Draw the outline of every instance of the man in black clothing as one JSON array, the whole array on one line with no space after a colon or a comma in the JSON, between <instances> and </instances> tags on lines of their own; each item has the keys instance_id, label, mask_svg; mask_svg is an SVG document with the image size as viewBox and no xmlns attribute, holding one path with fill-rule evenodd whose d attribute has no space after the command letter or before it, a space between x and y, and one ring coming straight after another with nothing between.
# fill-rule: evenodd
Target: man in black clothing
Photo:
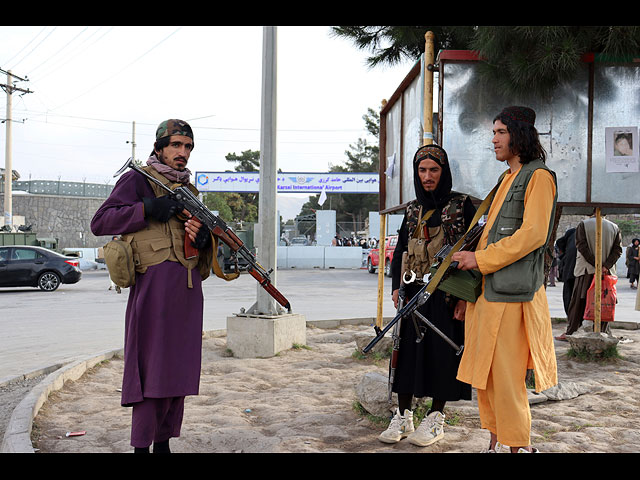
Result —
<instances>
[{"instance_id":1,"label":"man in black clothing","mask_svg":"<svg viewBox=\"0 0 640 480\"><path fill-rule=\"evenodd\" d=\"M428 273L434 261L434 256L444 244L453 245L466 232L474 216L475 208L468 196L452 191L452 179L447 155L444 149L434 144L418 148L413 160L415 200L408 203L391 264L392 278L392 297L397 307L400 284L405 276L415 278L404 285L406 301L411 299L423 285L424 274ZM395 443L406 437L410 443L420 446L427 446L441 439L444 434L444 408L445 402L471 398L471 386L455 379L460 359L452 347L430 329L422 329L424 336L419 342L416 330L422 327L411 318L404 318L400 323L399 335L400 339L398 358L391 389L398 395L398 408L387 430L379 436L379 440L386 443ZM418 311L456 343L464 344L464 314L466 302L436 289L427 302ZM412 404L414 397L432 397L432 407L418 428L414 430Z\"/></svg>"},{"instance_id":2,"label":"man in black clothing","mask_svg":"<svg viewBox=\"0 0 640 480\"><path fill-rule=\"evenodd\" d=\"M575 279L574 271L576 260L576 252L575 235L576 229L572 227L567 230L563 236L556 241L556 246L559 252L558 264L559 275L559 279L563 284L563 301L565 313L568 315L572 292L574 287Z\"/></svg>"}]
</instances>

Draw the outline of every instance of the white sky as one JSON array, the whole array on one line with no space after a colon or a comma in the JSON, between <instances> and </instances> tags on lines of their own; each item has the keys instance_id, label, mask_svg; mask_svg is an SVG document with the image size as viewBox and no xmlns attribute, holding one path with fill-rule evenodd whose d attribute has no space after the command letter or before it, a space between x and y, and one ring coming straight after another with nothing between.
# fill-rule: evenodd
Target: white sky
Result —
<instances>
[{"instance_id":1,"label":"white sky","mask_svg":"<svg viewBox=\"0 0 640 480\"><path fill-rule=\"evenodd\" d=\"M156 126L169 117L187 120L194 129L195 147L188 166L191 171L222 171L234 168L224 157L229 153L260 149L260 129L263 26L114 26L0 26L0 67L28 80L14 84L34 93L13 95L12 168L20 173L21 180L36 179L116 183L113 175L131 155L132 121L136 121L136 157L145 161L152 148ZM390 97L414 64L409 61L397 67L379 67L371 71L365 64L367 52L358 50L350 41L330 36L327 26L278 26L277 31L277 135L276 154L278 165L285 172L322 172L346 159L344 152L360 138L369 138L362 119L368 108L379 109L382 99ZM283 193L277 197L284 220L292 215L283 211L290 202L294 216L308 196L295 201ZM2 168L5 164L6 126L0 125ZM0 118L6 119L6 94L0 91ZM0 84L6 84L6 75L0 75Z\"/></svg>"}]
</instances>

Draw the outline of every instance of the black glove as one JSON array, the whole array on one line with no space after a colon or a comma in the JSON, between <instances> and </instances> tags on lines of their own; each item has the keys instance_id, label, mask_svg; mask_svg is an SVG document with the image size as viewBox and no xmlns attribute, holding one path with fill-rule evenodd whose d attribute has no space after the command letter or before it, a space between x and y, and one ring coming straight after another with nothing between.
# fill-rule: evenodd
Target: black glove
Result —
<instances>
[{"instance_id":1,"label":"black glove","mask_svg":"<svg viewBox=\"0 0 640 480\"><path fill-rule=\"evenodd\" d=\"M202 224L194 241L191 242L192 246L200 250L204 249L210 246L211 242L211 237L209 228L206 225Z\"/></svg>"},{"instance_id":2,"label":"black glove","mask_svg":"<svg viewBox=\"0 0 640 480\"><path fill-rule=\"evenodd\" d=\"M184 208L184 207L181 203L174 200L168 196L154 198L144 197L143 201L145 217L151 217L161 222L166 222L174 215L181 212Z\"/></svg>"}]
</instances>

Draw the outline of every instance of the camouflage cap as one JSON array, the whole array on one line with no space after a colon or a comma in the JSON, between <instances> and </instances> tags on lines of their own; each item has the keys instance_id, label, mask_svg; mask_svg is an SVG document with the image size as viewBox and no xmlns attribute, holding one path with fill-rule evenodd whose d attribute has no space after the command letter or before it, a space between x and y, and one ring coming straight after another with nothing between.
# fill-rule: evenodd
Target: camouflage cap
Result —
<instances>
[{"instance_id":1,"label":"camouflage cap","mask_svg":"<svg viewBox=\"0 0 640 480\"><path fill-rule=\"evenodd\" d=\"M183 135L189 137L193 140L194 139L193 132L191 128L188 123L182 120L176 119L170 119L161 123L158 127L156 131L156 140L164 137L168 137L174 135Z\"/></svg>"}]
</instances>

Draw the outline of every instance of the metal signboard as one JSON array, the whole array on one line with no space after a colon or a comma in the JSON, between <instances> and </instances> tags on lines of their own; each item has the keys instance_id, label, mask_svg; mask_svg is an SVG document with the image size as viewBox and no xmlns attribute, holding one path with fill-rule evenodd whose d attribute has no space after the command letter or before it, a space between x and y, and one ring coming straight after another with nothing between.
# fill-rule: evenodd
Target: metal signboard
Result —
<instances>
[{"instance_id":1,"label":"metal signboard","mask_svg":"<svg viewBox=\"0 0 640 480\"><path fill-rule=\"evenodd\" d=\"M350 173L339 172L317 173L297 173L277 173L277 193L284 193L349 193L370 193L375 194L379 193L379 173ZM200 192L259 192L259 172L195 172L195 185Z\"/></svg>"},{"instance_id":2,"label":"metal signboard","mask_svg":"<svg viewBox=\"0 0 640 480\"><path fill-rule=\"evenodd\" d=\"M564 214L590 214L594 207L601 207L603 213L633 213L640 209L640 177L638 151L638 128L640 124L640 62L632 60L616 62L598 55L586 55L576 76L556 90L551 99L520 99L498 93L479 76L479 60L472 51L440 51L437 60L438 84L438 120L434 133L435 142L443 146L449 155L453 178L453 189L481 199L491 190L500 174L506 169L504 164L495 160L491 141L494 117L507 105L527 105L536 111L536 126L547 155L547 165L556 172L558 180L558 203ZM413 68L381 111L380 165L381 212L398 210L405 203L414 198L411 163L413 155L422 142L422 74L424 70L421 59Z\"/></svg>"}]
</instances>

